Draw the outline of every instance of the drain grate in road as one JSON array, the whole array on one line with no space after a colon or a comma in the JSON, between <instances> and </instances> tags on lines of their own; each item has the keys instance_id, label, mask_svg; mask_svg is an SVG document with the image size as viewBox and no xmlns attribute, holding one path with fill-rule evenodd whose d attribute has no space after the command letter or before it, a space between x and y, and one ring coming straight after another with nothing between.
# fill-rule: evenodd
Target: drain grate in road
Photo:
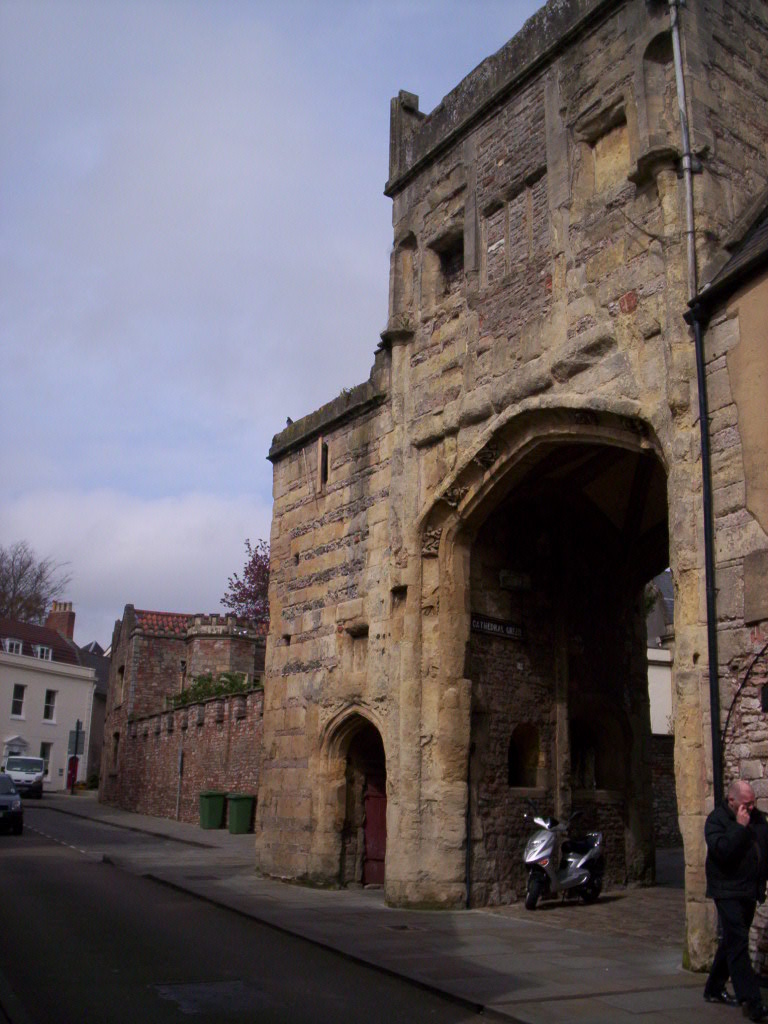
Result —
<instances>
[{"instance_id":1,"label":"drain grate in road","mask_svg":"<svg viewBox=\"0 0 768 1024\"><path fill-rule=\"evenodd\" d=\"M191 984L157 985L155 988L160 998L175 1003L181 1013L190 1015L201 1014L216 1015L218 1019L230 1015L262 1011L275 1008L275 1001L257 985L238 980Z\"/></svg>"},{"instance_id":2,"label":"drain grate in road","mask_svg":"<svg viewBox=\"0 0 768 1024\"><path fill-rule=\"evenodd\" d=\"M392 925L384 925L388 930L403 931L409 931L422 932L426 929L422 927L406 924L394 924Z\"/></svg>"}]
</instances>

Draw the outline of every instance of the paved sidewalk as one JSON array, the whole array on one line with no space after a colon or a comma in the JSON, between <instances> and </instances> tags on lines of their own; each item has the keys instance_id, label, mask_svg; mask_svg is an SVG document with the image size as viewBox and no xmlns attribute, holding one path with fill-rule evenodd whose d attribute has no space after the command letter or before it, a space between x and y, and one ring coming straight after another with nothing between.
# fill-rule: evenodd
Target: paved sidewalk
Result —
<instances>
[{"instance_id":1,"label":"paved sidewalk","mask_svg":"<svg viewBox=\"0 0 768 1024\"><path fill-rule=\"evenodd\" d=\"M115 827L151 834L168 840L159 848L128 844L108 857L118 868L139 873L444 994L493 1019L542 1024L733 1024L740 1015L732 1010L703 1003L703 978L681 969L682 890L673 883L648 890L619 890L607 893L593 906L545 904L531 915L519 906L454 912L407 911L386 907L381 890L321 890L262 879L253 870L253 835L231 835L227 830L202 830L198 826L127 812L99 804L93 794L52 794L29 806L29 823L33 827L35 806L95 819Z\"/></svg>"}]
</instances>

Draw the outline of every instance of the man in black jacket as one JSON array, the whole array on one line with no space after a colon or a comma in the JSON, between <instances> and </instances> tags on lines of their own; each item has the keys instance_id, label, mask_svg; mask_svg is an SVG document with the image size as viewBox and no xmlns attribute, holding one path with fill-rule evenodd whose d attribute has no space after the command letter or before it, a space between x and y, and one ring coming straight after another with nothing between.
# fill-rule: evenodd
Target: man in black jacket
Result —
<instances>
[{"instance_id":1,"label":"man in black jacket","mask_svg":"<svg viewBox=\"0 0 768 1024\"><path fill-rule=\"evenodd\" d=\"M742 1002L744 1015L751 1021L768 1021L768 1007L763 1005L758 978L753 969L749 954L749 933L757 903L765 900L768 871L768 824L765 817L755 806L755 793L748 783L739 781L732 784L723 803L708 816L705 827L707 896L714 899L719 917L721 937L704 991L705 1000L734 1006ZM735 999L726 991L725 984L730 974L735 992Z\"/></svg>"}]
</instances>

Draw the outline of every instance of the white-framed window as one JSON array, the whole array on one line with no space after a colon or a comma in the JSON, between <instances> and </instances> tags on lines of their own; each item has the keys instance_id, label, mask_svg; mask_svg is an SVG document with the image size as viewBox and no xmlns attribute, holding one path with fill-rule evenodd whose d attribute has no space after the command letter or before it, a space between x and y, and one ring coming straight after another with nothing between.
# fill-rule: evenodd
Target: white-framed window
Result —
<instances>
[{"instance_id":1,"label":"white-framed window","mask_svg":"<svg viewBox=\"0 0 768 1024\"><path fill-rule=\"evenodd\" d=\"M22 641L14 638L5 638L2 642L3 649L5 653L18 655L22 655Z\"/></svg>"},{"instance_id":2,"label":"white-framed window","mask_svg":"<svg viewBox=\"0 0 768 1024\"><path fill-rule=\"evenodd\" d=\"M33 645L34 654L38 659L52 661L52 648L44 645Z\"/></svg>"},{"instance_id":3,"label":"white-framed window","mask_svg":"<svg viewBox=\"0 0 768 1024\"><path fill-rule=\"evenodd\" d=\"M50 773L49 768L53 744L50 742L42 742L40 746L40 757L45 761L45 776L48 777Z\"/></svg>"},{"instance_id":4,"label":"white-framed window","mask_svg":"<svg viewBox=\"0 0 768 1024\"><path fill-rule=\"evenodd\" d=\"M57 691L51 690L46 690L45 694L44 711L43 718L47 721L55 721L55 704Z\"/></svg>"},{"instance_id":5,"label":"white-framed window","mask_svg":"<svg viewBox=\"0 0 768 1024\"><path fill-rule=\"evenodd\" d=\"M12 717L23 717L23 713L24 699L26 687L22 684L14 684L13 691L11 713Z\"/></svg>"}]
</instances>

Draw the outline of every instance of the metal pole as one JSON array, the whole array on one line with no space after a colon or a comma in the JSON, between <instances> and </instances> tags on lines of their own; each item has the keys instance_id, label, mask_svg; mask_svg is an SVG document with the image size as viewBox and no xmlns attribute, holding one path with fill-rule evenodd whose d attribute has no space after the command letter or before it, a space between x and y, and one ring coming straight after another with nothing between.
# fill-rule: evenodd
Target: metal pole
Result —
<instances>
[{"instance_id":1,"label":"metal pole","mask_svg":"<svg viewBox=\"0 0 768 1024\"><path fill-rule=\"evenodd\" d=\"M688 300L693 300L697 291L697 270L696 261L692 155L690 147L690 138L687 114L687 107L680 35L678 6L681 0L669 0L671 34L673 46L673 53L680 124L682 149L682 165L685 194L687 257L688 287Z\"/></svg>"},{"instance_id":2,"label":"metal pole","mask_svg":"<svg viewBox=\"0 0 768 1024\"><path fill-rule=\"evenodd\" d=\"M183 766L183 757L184 759L183 747L180 747L178 757L178 781L176 807L176 820L179 820L180 814L180 807L182 786Z\"/></svg>"},{"instance_id":3,"label":"metal pole","mask_svg":"<svg viewBox=\"0 0 768 1024\"><path fill-rule=\"evenodd\" d=\"M73 757L76 765L78 764L78 759L79 737L81 729L81 721L77 718L76 723ZM70 795L74 795L75 784L77 773L77 767L71 774L70 791Z\"/></svg>"}]
</instances>

